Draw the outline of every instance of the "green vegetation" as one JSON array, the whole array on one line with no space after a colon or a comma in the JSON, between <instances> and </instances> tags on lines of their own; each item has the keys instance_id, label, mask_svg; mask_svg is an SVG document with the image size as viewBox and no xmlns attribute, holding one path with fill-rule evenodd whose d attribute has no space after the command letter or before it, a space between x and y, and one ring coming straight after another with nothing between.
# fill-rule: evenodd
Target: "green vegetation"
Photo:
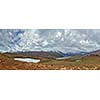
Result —
<instances>
[{"instance_id":1,"label":"green vegetation","mask_svg":"<svg viewBox=\"0 0 100 100\"><path fill-rule=\"evenodd\" d=\"M96 64L100 65L100 57L98 56L88 56L90 57L86 56L88 57L75 56L67 59L54 60L50 60L46 62L41 62L44 64L51 65L49 64L58 65L71 66L83 66L87 64L91 64L92 65Z\"/></svg>"}]
</instances>

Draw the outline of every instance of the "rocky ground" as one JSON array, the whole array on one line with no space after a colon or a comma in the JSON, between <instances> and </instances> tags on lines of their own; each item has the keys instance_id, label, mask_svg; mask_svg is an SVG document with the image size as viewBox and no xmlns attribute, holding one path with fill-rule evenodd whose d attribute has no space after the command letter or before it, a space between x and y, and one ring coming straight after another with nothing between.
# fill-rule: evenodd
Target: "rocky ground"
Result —
<instances>
[{"instance_id":1,"label":"rocky ground","mask_svg":"<svg viewBox=\"0 0 100 100\"><path fill-rule=\"evenodd\" d=\"M100 70L100 57L98 56L93 56L82 58L76 57L75 59L75 57L70 59L58 60L50 60L44 59L42 62L34 64L35 63L30 63L18 61L16 61L12 58L9 58L8 56L1 54L0 55L0 70ZM76 62L77 61L79 62Z\"/></svg>"},{"instance_id":2,"label":"rocky ground","mask_svg":"<svg viewBox=\"0 0 100 100\"><path fill-rule=\"evenodd\" d=\"M56 65L50 64L52 65L42 64L40 63L36 64L23 62L14 61L16 62L12 61L4 61L0 60L0 70L100 70L100 65L96 64L95 65L91 64L86 64L77 66L73 65L68 66L60 65Z\"/></svg>"}]
</instances>

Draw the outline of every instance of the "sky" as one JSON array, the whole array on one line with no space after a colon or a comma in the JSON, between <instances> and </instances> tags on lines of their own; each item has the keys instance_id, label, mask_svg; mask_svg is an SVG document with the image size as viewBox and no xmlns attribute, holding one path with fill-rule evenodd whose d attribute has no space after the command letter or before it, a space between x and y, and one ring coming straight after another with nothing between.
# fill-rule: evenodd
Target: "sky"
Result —
<instances>
[{"instance_id":1,"label":"sky","mask_svg":"<svg viewBox=\"0 0 100 100\"><path fill-rule=\"evenodd\" d=\"M100 49L100 30L98 29L0 29L0 51L3 52L8 52L25 51L57 51L61 51L65 53L72 52L87 52L94 51Z\"/></svg>"}]
</instances>

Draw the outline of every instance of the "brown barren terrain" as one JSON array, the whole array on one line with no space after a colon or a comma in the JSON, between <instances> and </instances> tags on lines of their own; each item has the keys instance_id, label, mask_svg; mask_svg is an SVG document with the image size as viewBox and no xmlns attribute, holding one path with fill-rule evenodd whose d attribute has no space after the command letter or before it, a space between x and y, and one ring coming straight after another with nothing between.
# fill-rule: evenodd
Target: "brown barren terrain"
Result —
<instances>
[{"instance_id":1,"label":"brown barren terrain","mask_svg":"<svg viewBox=\"0 0 100 100\"><path fill-rule=\"evenodd\" d=\"M34 64L35 63L30 63L18 61L15 61L13 57L11 56L9 56L5 54L0 54L0 70L100 70L100 57L98 56L90 56L82 57L76 56L71 58L59 60L55 59L39 58L41 59L41 62Z\"/></svg>"}]
</instances>

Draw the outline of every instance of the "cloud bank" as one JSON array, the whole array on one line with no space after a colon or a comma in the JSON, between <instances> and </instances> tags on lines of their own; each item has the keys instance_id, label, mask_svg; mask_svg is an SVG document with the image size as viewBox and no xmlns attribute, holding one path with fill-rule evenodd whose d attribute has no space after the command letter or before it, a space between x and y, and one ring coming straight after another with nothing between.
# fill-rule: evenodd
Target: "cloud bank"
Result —
<instances>
[{"instance_id":1,"label":"cloud bank","mask_svg":"<svg viewBox=\"0 0 100 100\"><path fill-rule=\"evenodd\" d=\"M59 50L63 52L75 52L86 51L84 52L93 51L99 49L100 49L100 30L98 29L1 29L0 32L0 51L4 52L15 51L32 51L37 50L52 51L50 50L55 51Z\"/></svg>"}]
</instances>

